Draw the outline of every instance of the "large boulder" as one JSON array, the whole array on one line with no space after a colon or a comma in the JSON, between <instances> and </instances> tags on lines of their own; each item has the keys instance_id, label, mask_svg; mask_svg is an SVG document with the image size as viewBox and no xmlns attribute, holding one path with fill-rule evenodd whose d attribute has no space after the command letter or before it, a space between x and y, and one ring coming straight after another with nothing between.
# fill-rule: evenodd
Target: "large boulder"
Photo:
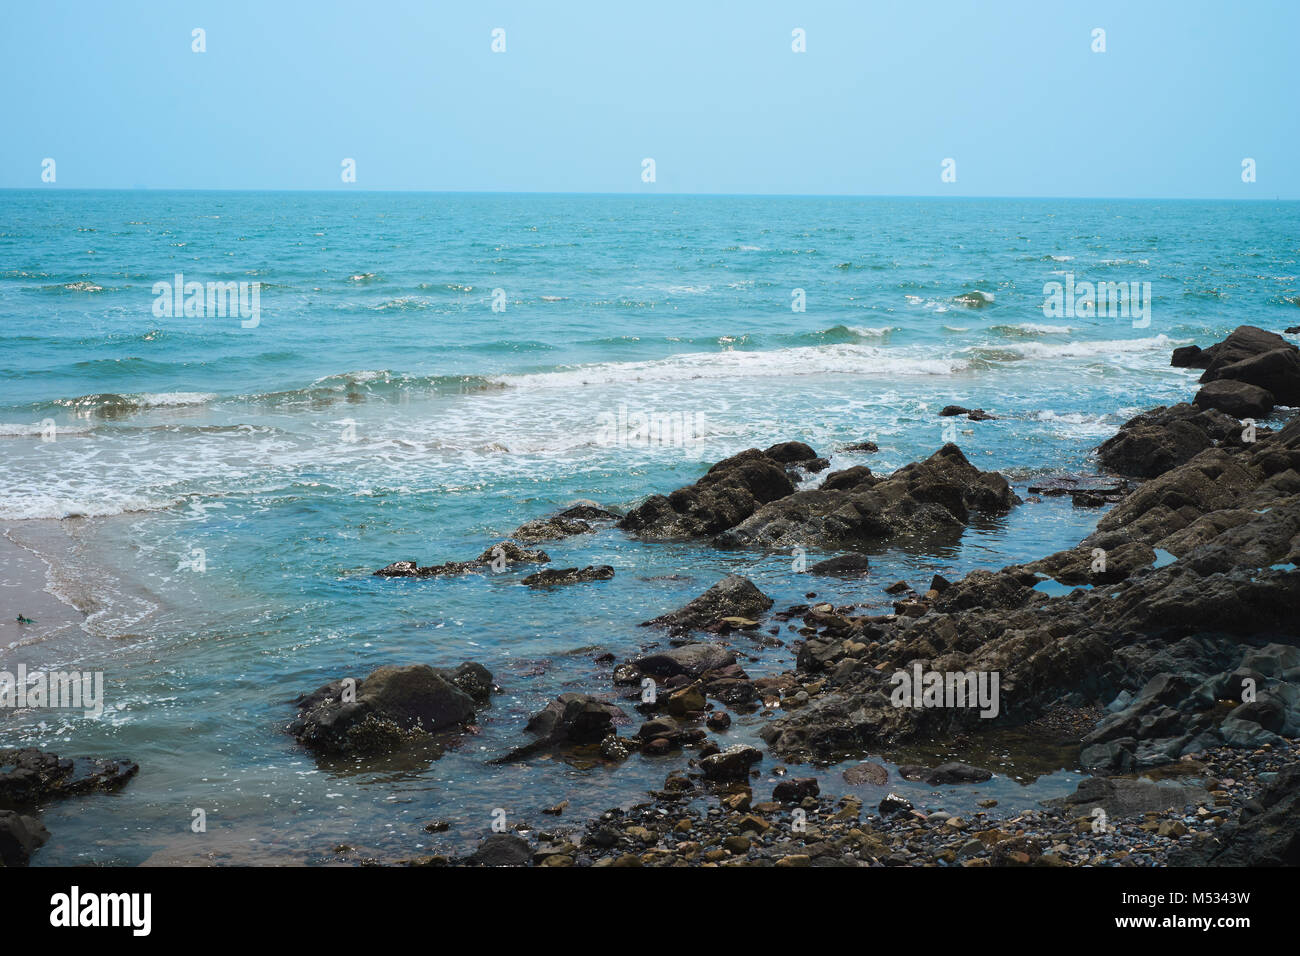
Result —
<instances>
[{"instance_id":1,"label":"large boulder","mask_svg":"<svg viewBox=\"0 0 1300 956\"><path fill-rule=\"evenodd\" d=\"M301 743L319 752L331 754L370 754L390 752L413 740L444 731L460 730L474 721L475 693L484 698L484 683L490 688L491 675L479 666L466 663L455 671L441 671L427 665L379 668L353 686L343 680L335 681L295 700L301 713L288 729Z\"/></svg>"},{"instance_id":2,"label":"large boulder","mask_svg":"<svg viewBox=\"0 0 1300 956\"><path fill-rule=\"evenodd\" d=\"M1181 403L1170 407L1159 407L1143 413L1125 422L1118 432L1098 448L1098 460L1109 471L1132 478L1151 479L1189 461L1204 450L1223 443L1231 443L1241 432L1240 423L1219 411Z\"/></svg>"},{"instance_id":3,"label":"large boulder","mask_svg":"<svg viewBox=\"0 0 1300 956\"><path fill-rule=\"evenodd\" d=\"M1175 349L1170 364L1179 367L1199 368L1208 371L1215 370L1253 356L1277 349L1292 346L1282 336L1257 327L1244 325L1238 327L1222 341L1203 349L1193 346Z\"/></svg>"},{"instance_id":4,"label":"large boulder","mask_svg":"<svg viewBox=\"0 0 1300 956\"><path fill-rule=\"evenodd\" d=\"M1225 380L1241 382L1256 386L1270 393L1278 403L1290 406L1300 405L1300 350L1289 344L1284 347L1247 357L1233 363L1222 365L1213 363L1201 377L1203 384Z\"/></svg>"},{"instance_id":5,"label":"large boulder","mask_svg":"<svg viewBox=\"0 0 1300 956\"><path fill-rule=\"evenodd\" d=\"M1193 403L1198 408L1216 409L1240 419L1250 418L1257 419L1266 417L1272 412L1275 402L1273 394L1265 389L1248 383L1227 378L1223 378L1211 382L1202 387L1195 396Z\"/></svg>"}]
</instances>

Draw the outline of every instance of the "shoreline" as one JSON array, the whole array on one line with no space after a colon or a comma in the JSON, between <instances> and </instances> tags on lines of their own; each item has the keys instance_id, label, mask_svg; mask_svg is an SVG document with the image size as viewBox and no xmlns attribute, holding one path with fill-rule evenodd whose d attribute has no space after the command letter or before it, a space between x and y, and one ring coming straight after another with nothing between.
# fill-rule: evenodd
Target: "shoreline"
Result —
<instances>
[{"instance_id":1,"label":"shoreline","mask_svg":"<svg viewBox=\"0 0 1300 956\"><path fill-rule=\"evenodd\" d=\"M59 530L48 526L50 518L35 522L11 522L0 528L0 620L0 653L6 658L18 653L20 648L30 652L62 637L81 636L86 614L54 592L55 571L51 559L29 544L36 537L47 541ZM19 624L16 619L20 614L32 620L32 624Z\"/></svg>"}]
</instances>

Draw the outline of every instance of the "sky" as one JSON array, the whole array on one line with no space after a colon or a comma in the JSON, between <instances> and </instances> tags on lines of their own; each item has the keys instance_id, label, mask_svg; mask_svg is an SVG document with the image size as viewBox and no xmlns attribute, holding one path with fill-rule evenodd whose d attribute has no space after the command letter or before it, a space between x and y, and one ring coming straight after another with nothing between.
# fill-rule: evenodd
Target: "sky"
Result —
<instances>
[{"instance_id":1,"label":"sky","mask_svg":"<svg viewBox=\"0 0 1300 956\"><path fill-rule=\"evenodd\" d=\"M472 191L1300 199L1300 1L1130 0L1088 3L1059 0L784 2L704 0L500 2L229 0L219 2L7 0L0 8L0 72L7 105L0 123L0 188L403 189ZM1254 159L1256 182L1242 182L1242 163ZM356 182L343 182L343 160L355 160ZM45 159L54 159L55 182L42 182ZM193 52L195 28L202 28L207 52ZM792 50L794 29L804 30L806 51ZM492 51L496 29L504 30L505 52ZM1105 52L1094 52L1096 28L1105 30ZM654 159L654 182L642 180L646 158ZM951 159L956 181L943 182L944 161Z\"/></svg>"}]
</instances>

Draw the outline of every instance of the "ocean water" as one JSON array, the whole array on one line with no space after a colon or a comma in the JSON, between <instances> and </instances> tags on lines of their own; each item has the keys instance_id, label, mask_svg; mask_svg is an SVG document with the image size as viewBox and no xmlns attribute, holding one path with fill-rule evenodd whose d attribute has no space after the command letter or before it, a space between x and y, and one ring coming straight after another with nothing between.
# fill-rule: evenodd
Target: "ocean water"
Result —
<instances>
[{"instance_id":1,"label":"ocean water","mask_svg":"<svg viewBox=\"0 0 1300 956\"><path fill-rule=\"evenodd\" d=\"M123 791L49 806L43 818L53 835L35 863L313 862L467 849L490 830L493 810L551 829L642 798L681 758L633 758L617 766L545 758L502 768L486 762L521 741L525 718L561 690L614 691L599 652L625 657L662 639L637 623L686 602L728 572L745 573L784 607L813 590L822 600L887 607L886 584L1030 559L1077 543L1102 514L1054 498L972 526L956 544L880 549L864 582L834 582L793 573L791 555L717 551L697 542L641 544L613 529L543 545L557 566L610 563L615 580L538 592L518 585L525 572L420 581L375 579L370 572L394 560L469 560L521 523L586 498L618 510L696 479L711 462L746 448L799 438L831 457L833 469L861 463L883 473L937 450L945 423L975 465L1004 472L1020 490L1042 476L1095 470L1089 452L1135 412L1194 395L1196 373L1167 366L1173 346L1213 341L1243 322L1278 330L1300 324L1300 203L67 191L0 191L0 530L49 562L48 589L79 610L78 624L0 643L0 664L104 670L109 708L99 719L53 711L0 712L0 746L33 745L68 754L129 755L143 770ZM481 661L504 689L471 733L437 760L425 754L359 764L318 761L285 733L295 694L390 663L450 664ZM1059 760L990 753L1000 777L981 787L934 792L896 783L922 803L959 811L992 794L1008 811L1072 789L1076 778ZM153 287L182 273L187 281L261 283L256 327L235 316L159 317ZM1066 280L1150 284L1149 323L1116 316L1044 315L1045 285ZM670 416L699 440L652 444L608 425L633 415ZM776 673L793 663L786 629L781 648L735 639L751 674ZM950 403L989 409L997 421L938 418ZM762 714L737 719L727 738L753 741ZM848 792L834 768L815 768L831 792ZM190 832L193 809L206 810L208 833ZM562 818L538 816L561 798L571 802ZM870 438L874 455L839 449ZM446 834L423 830L436 818L453 822Z\"/></svg>"}]
</instances>

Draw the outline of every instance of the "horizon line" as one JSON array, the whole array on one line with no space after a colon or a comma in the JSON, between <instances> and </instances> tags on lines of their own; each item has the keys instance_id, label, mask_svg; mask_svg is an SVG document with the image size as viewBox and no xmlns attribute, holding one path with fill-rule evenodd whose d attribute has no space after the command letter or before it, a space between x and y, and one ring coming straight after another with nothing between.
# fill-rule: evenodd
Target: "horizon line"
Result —
<instances>
[{"instance_id":1,"label":"horizon line","mask_svg":"<svg viewBox=\"0 0 1300 956\"><path fill-rule=\"evenodd\" d=\"M345 186L321 188L301 187L93 186L60 186L56 183L36 186L0 186L0 192L197 192L242 193L308 193L312 194L381 193L496 196L559 196L616 198L757 198L874 199L1005 200L1199 202L1300 202L1300 197L1253 198L1220 196L1108 196L1074 195L966 195L884 193L779 193L652 191L626 191L616 192L549 190L493 190L416 187L384 187L356 188Z\"/></svg>"}]
</instances>

